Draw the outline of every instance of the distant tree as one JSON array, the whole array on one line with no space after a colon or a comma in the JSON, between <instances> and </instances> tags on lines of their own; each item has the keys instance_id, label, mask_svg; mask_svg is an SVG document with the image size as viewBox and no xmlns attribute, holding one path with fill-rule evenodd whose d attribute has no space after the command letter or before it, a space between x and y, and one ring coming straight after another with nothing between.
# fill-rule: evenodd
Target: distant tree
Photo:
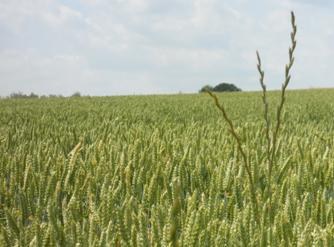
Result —
<instances>
[{"instance_id":1,"label":"distant tree","mask_svg":"<svg viewBox=\"0 0 334 247\"><path fill-rule=\"evenodd\" d=\"M70 96L73 97L81 97L81 93L77 91L77 92L74 93Z\"/></svg>"},{"instance_id":2,"label":"distant tree","mask_svg":"<svg viewBox=\"0 0 334 247\"><path fill-rule=\"evenodd\" d=\"M208 91L219 92L235 92L242 91L241 89L237 87L233 84L225 83L221 83L213 87L210 85L206 85L202 87L199 91L201 93Z\"/></svg>"},{"instance_id":3,"label":"distant tree","mask_svg":"<svg viewBox=\"0 0 334 247\"><path fill-rule=\"evenodd\" d=\"M32 91L28 97L31 98L39 98L39 95L38 95L34 93Z\"/></svg>"},{"instance_id":4,"label":"distant tree","mask_svg":"<svg viewBox=\"0 0 334 247\"><path fill-rule=\"evenodd\" d=\"M50 94L47 96L44 97L53 98L63 98L64 96L60 94L56 95L57 94Z\"/></svg>"},{"instance_id":5,"label":"distant tree","mask_svg":"<svg viewBox=\"0 0 334 247\"><path fill-rule=\"evenodd\" d=\"M202 87L199 91L201 93L209 91L213 91L213 87L210 85L206 85Z\"/></svg>"},{"instance_id":6,"label":"distant tree","mask_svg":"<svg viewBox=\"0 0 334 247\"><path fill-rule=\"evenodd\" d=\"M236 92L241 91L241 89L237 87L233 84L225 83L221 83L217 85L213 88L213 90L211 91L218 92Z\"/></svg>"},{"instance_id":7,"label":"distant tree","mask_svg":"<svg viewBox=\"0 0 334 247\"><path fill-rule=\"evenodd\" d=\"M23 93L19 91L20 92L14 92L10 94L9 98L17 98L15 99L22 98L36 98L40 97L36 94L32 92L28 95Z\"/></svg>"},{"instance_id":8,"label":"distant tree","mask_svg":"<svg viewBox=\"0 0 334 247\"><path fill-rule=\"evenodd\" d=\"M12 98L24 98L27 96L21 92L14 92L12 93L11 93L9 97Z\"/></svg>"}]
</instances>

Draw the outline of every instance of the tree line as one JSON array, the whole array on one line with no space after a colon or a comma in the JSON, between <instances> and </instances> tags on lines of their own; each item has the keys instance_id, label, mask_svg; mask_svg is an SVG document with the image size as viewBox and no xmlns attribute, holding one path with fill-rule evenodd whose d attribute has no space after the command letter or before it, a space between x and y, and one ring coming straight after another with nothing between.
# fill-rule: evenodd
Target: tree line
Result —
<instances>
[{"instance_id":1,"label":"tree line","mask_svg":"<svg viewBox=\"0 0 334 247\"><path fill-rule=\"evenodd\" d=\"M202 87L199 91L201 93L209 91L214 92L235 92L242 91L242 90L233 84L227 83L221 83L215 86L214 87L210 85L206 85Z\"/></svg>"},{"instance_id":2,"label":"tree line","mask_svg":"<svg viewBox=\"0 0 334 247\"><path fill-rule=\"evenodd\" d=\"M43 98L64 98L66 97L60 94L55 94L43 95L39 95L35 93L31 92L30 94L26 94L21 92L14 92L5 98L20 99L26 99ZM82 96L80 92L76 92L69 96L70 97L80 97Z\"/></svg>"}]
</instances>

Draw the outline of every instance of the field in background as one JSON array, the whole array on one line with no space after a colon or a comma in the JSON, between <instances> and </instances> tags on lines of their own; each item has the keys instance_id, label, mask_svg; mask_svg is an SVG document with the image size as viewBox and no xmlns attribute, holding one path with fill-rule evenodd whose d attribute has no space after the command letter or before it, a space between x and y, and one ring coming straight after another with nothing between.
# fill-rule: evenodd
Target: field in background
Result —
<instances>
[{"instance_id":1,"label":"field in background","mask_svg":"<svg viewBox=\"0 0 334 247\"><path fill-rule=\"evenodd\" d=\"M260 208L260 226L256 222L251 207L247 177L235 144L221 115L207 94L164 96L93 97L56 99L0 100L0 246L44 246L150 246L266 246L269 240L273 246L287 245L310 246L334 246L334 90L302 90L298 91L288 91L283 123L279 138L279 148L276 155L277 165L273 174L273 185L272 190L274 222L270 239L266 208L267 202L261 200L266 184L266 144L261 93L229 93L219 95L245 144L244 148L250 156L257 196ZM273 110L279 95L272 91L268 96Z\"/></svg>"}]
</instances>

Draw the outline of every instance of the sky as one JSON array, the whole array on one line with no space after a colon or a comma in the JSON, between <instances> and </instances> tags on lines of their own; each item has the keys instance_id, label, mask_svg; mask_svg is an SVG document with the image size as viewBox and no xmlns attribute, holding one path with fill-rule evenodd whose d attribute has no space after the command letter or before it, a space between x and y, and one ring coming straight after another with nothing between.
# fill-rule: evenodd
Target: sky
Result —
<instances>
[{"instance_id":1,"label":"sky","mask_svg":"<svg viewBox=\"0 0 334 247\"><path fill-rule=\"evenodd\" d=\"M77 91L85 95L104 95L184 93L195 93L205 84L215 85L222 82L232 83L244 90L260 90L256 65L256 50L259 50L265 72L265 81L269 90L280 88L284 77L284 68L288 60L288 48L290 44L290 11L294 10L298 27L296 57L289 89L304 88L334 87L334 0L252 0L77 0L0 0L0 97L14 92L70 95Z\"/></svg>"}]
</instances>

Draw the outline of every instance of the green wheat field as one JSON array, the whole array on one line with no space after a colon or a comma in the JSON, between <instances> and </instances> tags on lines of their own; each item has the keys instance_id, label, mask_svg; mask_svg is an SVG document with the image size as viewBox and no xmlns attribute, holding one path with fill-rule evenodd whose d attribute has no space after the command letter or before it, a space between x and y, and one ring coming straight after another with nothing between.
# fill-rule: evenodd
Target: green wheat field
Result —
<instances>
[{"instance_id":1,"label":"green wheat field","mask_svg":"<svg viewBox=\"0 0 334 247\"><path fill-rule=\"evenodd\" d=\"M0 246L269 246L334 246L334 89L313 90L293 90L287 92L272 172L270 198L267 193L268 183L268 164L266 153L266 133L261 92L224 93L218 94L242 141L242 146L249 160L257 203L257 215L250 194L250 185L240 152L226 122L208 94L145 96L127 96L31 99L0 99ZM274 123L280 92L268 92L270 117Z\"/></svg>"}]
</instances>

